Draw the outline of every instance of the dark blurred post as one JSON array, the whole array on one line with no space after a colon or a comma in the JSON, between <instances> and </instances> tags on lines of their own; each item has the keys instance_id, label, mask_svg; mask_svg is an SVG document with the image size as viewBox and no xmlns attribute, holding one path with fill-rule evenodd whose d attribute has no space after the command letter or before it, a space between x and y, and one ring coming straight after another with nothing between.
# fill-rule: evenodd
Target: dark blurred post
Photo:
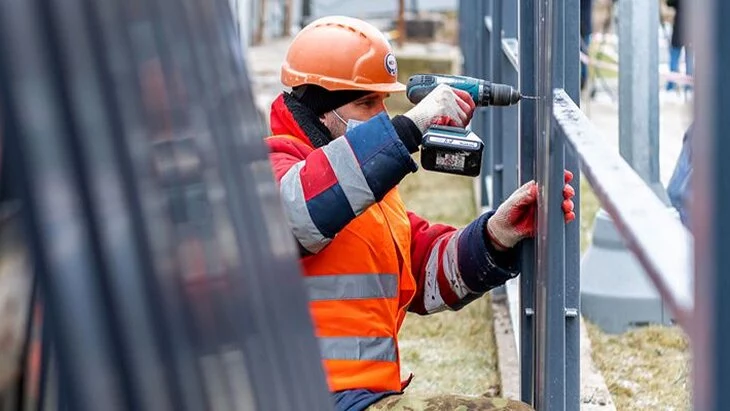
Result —
<instances>
[{"instance_id":1,"label":"dark blurred post","mask_svg":"<svg viewBox=\"0 0 730 411\"><path fill-rule=\"evenodd\" d=\"M727 31L730 18L730 3L726 0L697 0L688 3L691 20L691 40L696 48L696 98L694 107L695 123L692 151L694 166L691 185L694 197L691 203L691 227L694 235L695 287L695 310L690 331L693 362L693 409L712 411L726 410L728 406L727 390L730 385L730 329L727 322L730 317L730 259L727 254L730 249L730 213L730 163L727 157L730 152L730 141L726 132L730 129L730 107L728 96L730 89L727 73L730 66L730 36Z\"/></svg>"},{"instance_id":2,"label":"dark blurred post","mask_svg":"<svg viewBox=\"0 0 730 411\"><path fill-rule=\"evenodd\" d=\"M254 37L254 45L258 45L262 44L264 38L266 22L266 8L267 0L253 0L254 3L258 5L257 11L258 9L256 29Z\"/></svg>"},{"instance_id":3,"label":"dark blurred post","mask_svg":"<svg viewBox=\"0 0 730 411\"><path fill-rule=\"evenodd\" d=\"M406 36L405 8L405 0L399 0L398 23L398 39L397 44L402 48L404 44Z\"/></svg>"},{"instance_id":4,"label":"dark blurred post","mask_svg":"<svg viewBox=\"0 0 730 411\"><path fill-rule=\"evenodd\" d=\"M302 0L301 14L301 18L300 27L302 27L306 26L311 18L312 14L311 6L312 4L312 0Z\"/></svg>"},{"instance_id":5,"label":"dark blurred post","mask_svg":"<svg viewBox=\"0 0 730 411\"><path fill-rule=\"evenodd\" d=\"M284 3L283 8L283 18L282 37L289 37L291 34L291 22L292 18L291 15L292 4L292 0L283 0Z\"/></svg>"}]
</instances>

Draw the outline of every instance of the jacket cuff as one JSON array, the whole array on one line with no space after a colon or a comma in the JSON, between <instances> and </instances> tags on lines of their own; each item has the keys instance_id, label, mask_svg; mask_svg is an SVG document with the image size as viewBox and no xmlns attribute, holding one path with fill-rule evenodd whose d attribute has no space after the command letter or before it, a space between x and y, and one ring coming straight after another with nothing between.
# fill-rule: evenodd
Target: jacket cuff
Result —
<instances>
[{"instance_id":1,"label":"jacket cuff","mask_svg":"<svg viewBox=\"0 0 730 411\"><path fill-rule=\"evenodd\" d=\"M397 115L392 120L393 126L398 136L411 154L417 152L421 143L423 137L420 130L412 120L405 116L401 115Z\"/></svg>"},{"instance_id":2,"label":"jacket cuff","mask_svg":"<svg viewBox=\"0 0 730 411\"><path fill-rule=\"evenodd\" d=\"M483 293L502 285L519 274L518 265L518 252L514 248L504 251L496 250L489 240L486 233L486 224L488 220L495 213L491 211L482 215L465 227L459 239L458 246L458 265L463 281L469 289L476 293Z\"/></svg>"}]
</instances>

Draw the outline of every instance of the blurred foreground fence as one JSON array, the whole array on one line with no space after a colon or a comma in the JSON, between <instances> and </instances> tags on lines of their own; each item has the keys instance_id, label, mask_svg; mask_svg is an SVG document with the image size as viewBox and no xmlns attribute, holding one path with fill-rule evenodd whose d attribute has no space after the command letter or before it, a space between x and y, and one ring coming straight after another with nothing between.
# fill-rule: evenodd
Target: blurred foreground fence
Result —
<instances>
[{"instance_id":1,"label":"blurred foreground fence","mask_svg":"<svg viewBox=\"0 0 730 411\"><path fill-rule=\"evenodd\" d=\"M0 118L2 122L3 181L17 190L3 201L19 200L33 267L38 283L38 308L42 308L42 333L31 335L30 359L13 398L5 398L7 409L82 410L326 410L332 407L307 306L294 241L285 222L264 144L264 130L255 109L245 60L227 0L155 0L149 1L27 0L0 2Z\"/></svg>"}]
</instances>

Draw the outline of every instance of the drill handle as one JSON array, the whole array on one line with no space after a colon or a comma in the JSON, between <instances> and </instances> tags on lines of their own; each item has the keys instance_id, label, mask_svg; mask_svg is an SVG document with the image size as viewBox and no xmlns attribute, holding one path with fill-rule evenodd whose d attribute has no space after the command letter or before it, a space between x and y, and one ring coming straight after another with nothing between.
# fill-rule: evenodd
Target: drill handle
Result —
<instances>
[{"instance_id":1,"label":"drill handle","mask_svg":"<svg viewBox=\"0 0 730 411\"><path fill-rule=\"evenodd\" d=\"M482 93L484 81L464 76L435 74L415 74L408 79L406 91L406 96L411 103L418 104L427 95L440 84L446 84L453 88L459 89L468 92L478 106L483 98Z\"/></svg>"}]
</instances>

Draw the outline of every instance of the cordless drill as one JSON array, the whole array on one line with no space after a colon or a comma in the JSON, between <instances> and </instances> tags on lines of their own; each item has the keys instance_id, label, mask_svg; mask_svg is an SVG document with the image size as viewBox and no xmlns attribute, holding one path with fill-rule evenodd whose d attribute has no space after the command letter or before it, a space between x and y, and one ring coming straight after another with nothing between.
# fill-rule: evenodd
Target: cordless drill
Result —
<instances>
[{"instance_id":1,"label":"cordless drill","mask_svg":"<svg viewBox=\"0 0 730 411\"><path fill-rule=\"evenodd\" d=\"M423 168L428 170L473 177L478 176L481 170L482 153L484 145L481 139L469 130L457 127L433 125L424 134L421 146L421 163ZM406 95L410 102L416 104L440 84L446 84L454 88L468 92L477 106L507 106L515 104L523 97L520 92L508 85L495 83L480 79L464 76L433 74L417 74L410 77L407 84Z\"/></svg>"}]
</instances>

